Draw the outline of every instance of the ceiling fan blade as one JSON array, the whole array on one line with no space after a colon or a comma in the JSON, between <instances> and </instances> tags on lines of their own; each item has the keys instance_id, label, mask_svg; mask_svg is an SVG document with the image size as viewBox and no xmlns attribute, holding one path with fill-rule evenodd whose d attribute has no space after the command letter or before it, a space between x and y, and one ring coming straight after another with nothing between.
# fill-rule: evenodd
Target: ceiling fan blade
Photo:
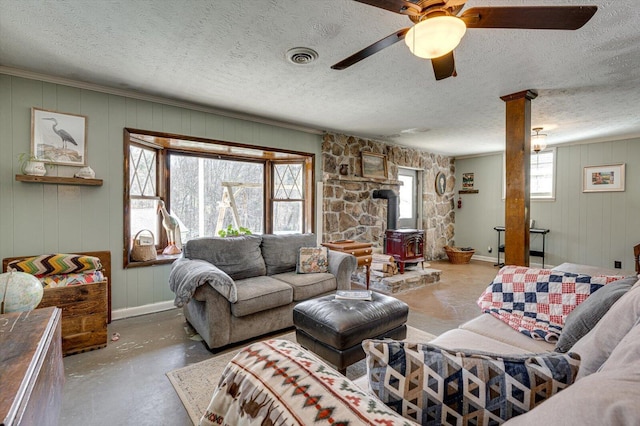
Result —
<instances>
[{"instance_id":1,"label":"ceiling fan blade","mask_svg":"<svg viewBox=\"0 0 640 426\"><path fill-rule=\"evenodd\" d=\"M477 7L469 9L459 17L464 21L468 28L491 28L524 29L575 30L580 28L588 22L597 10L597 6L533 6L529 7Z\"/></svg>"},{"instance_id":2,"label":"ceiling fan blade","mask_svg":"<svg viewBox=\"0 0 640 426\"><path fill-rule=\"evenodd\" d=\"M457 73L455 67L454 55L453 51L449 52L449 53L437 58L432 58L431 61L435 75L436 80L440 80L448 78L457 76Z\"/></svg>"},{"instance_id":3,"label":"ceiling fan blade","mask_svg":"<svg viewBox=\"0 0 640 426\"><path fill-rule=\"evenodd\" d=\"M353 65L358 62L388 47L405 38L406 33L408 32L409 28L404 28L380 40L356 53L341 61L332 66L331 69L342 70Z\"/></svg>"},{"instance_id":4,"label":"ceiling fan blade","mask_svg":"<svg viewBox=\"0 0 640 426\"><path fill-rule=\"evenodd\" d=\"M406 0L355 0L355 1L366 4L383 9L396 13L407 15L419 15L422 10L421 6Z\"/></svg>"}]
</instances>

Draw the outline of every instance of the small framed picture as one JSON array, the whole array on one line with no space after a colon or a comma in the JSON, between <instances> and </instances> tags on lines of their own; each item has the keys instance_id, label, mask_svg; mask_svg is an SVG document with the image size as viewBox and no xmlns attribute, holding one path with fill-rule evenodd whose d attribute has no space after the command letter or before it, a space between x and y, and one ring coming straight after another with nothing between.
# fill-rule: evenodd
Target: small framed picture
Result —
<instances>
[{"instance_id":1,"label":"small framed picture","mask_svg":"<svg viewBox=\"0 0 640 426\"><path fill-rule=\"evenodd\" d=\"M474 189L474 173L463 173L462 178L462 188L465 189Z\"/></svg>"},{"instance_id":2,"label":"small framed picture","mask_svg":"<svg viewBox=\"0 0 640 426\"><path fill-rule=\"evenodd\" d=\"M31 125L31 155L40 161L52 164L76 166L87 166L86 158L87 146L86 136L87 132L87 116L56 112L33 107Z\"/></svg>"},{"instance_id":3,"label":"small framed picture","mask_svg":"<svg viewBox=\"0 0 640 426\"><path fill-rule=\"evenodd\" d=\"M361 152L362 168L362 176L365 177L374 178L387 179L388 175L387 168L387 160L385 155L368 152Z\"/></svg>"},{"instance_id":4,"label":"small framed picture","mask_svg":"<svg viewBox=\"0 0 640 426\"><path fill-rule=\"evenodd\" d=\"M584 167L583 174L583 192L598 192L621 191L625 191L625 163L620 164L595 166L590 166Z\"/></svg>"}]
</instances>

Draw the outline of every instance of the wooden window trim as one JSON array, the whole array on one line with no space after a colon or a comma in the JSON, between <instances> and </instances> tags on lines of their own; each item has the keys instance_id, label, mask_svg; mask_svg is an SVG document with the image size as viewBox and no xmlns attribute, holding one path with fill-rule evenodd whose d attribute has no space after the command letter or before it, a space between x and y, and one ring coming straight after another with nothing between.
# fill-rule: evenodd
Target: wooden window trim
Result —
<instances>
[{"instance_id":1,"label":"wooden window trim","mask_svg":"<svg viewBox=\"0 0 640 426\"><path fill-rule=\"evenodd\" d=\"M166 235L163 231L157 237L157 260L139 262L130 260L131 234L129 199L131 199L129 183L130 168L129 157L129 147L133 144L157 150L156 161L156 185L157 197L134 197L139 199L146 198L161 199L170 210L170 171L169 163L171 154L189 155L237 161L264 163L264 206L263 227L264 233L273 233L273 201L303 202L303 233L315 232L315 154L277 148L273 148L181 135L130 128L125 128L123 137L124 177L123 206L124 229L123 248L123 268L130 268L172 263L182 255L162 255L161 248L167 246ZM278 200L273 198L273 189L272 168L274 164L283 164L286 163L303 164L304 182L304 198L297 200ZM229 152L221 152L225 148Z\"/></svg>"}]
</instances>

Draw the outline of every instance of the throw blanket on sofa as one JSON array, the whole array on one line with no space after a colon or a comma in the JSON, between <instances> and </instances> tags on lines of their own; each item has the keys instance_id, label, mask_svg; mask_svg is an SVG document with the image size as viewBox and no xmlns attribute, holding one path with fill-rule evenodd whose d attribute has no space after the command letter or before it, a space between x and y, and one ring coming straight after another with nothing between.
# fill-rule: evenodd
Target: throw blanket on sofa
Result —
<instances>
[{"instance_id":1,"label":"throw blanket on sofa","mask_svg":"<svg viewBox=\"0 0 640 426\"><path fill-rule=\"evenodd\" d=\"M501 320L514 329L532 338L549 342L556 342L562 330L567 315L594 292L604 285L621 278L617 276L593 276L541 269L513 266L504 266L477 301L483 312L488 313Z\"/></svg>"},{"instance_id":2,"label":"throw blanket on sofa","mask_svg":"<svg viewBox=\"0 0 640 426\"><path fill-rule=\"evenodd\" d=\"M169 278L169 284L170 288L176 295L174 302L175 306L180 307L189 302L198 287L203 284L208 283L230 302L234 304L237 300L237 289L234 281L225 273L218 268L208 262L201 260L180 258L173 263Z\"/></svg>"}]
</instances>

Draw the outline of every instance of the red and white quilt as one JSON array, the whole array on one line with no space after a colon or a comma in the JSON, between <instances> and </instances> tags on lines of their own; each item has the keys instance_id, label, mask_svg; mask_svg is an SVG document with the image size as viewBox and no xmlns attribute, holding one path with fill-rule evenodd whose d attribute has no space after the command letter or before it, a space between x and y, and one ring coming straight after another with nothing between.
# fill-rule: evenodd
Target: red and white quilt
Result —
<instances>
[{"instance_id":1,"label":"red and white quilt","mask_svg":"<svg viewBox=\"0 0 640 426\"><path fill-rule=\"evenodd\" d=\"M504 266L477 301L483 312L488 313L501 320L514 329L534 339L556 342L562 330L567 315L594 292L604 285L622 278L621 276L593 276L556 271L515 266Z\"/></svg>"}]
</instances>

